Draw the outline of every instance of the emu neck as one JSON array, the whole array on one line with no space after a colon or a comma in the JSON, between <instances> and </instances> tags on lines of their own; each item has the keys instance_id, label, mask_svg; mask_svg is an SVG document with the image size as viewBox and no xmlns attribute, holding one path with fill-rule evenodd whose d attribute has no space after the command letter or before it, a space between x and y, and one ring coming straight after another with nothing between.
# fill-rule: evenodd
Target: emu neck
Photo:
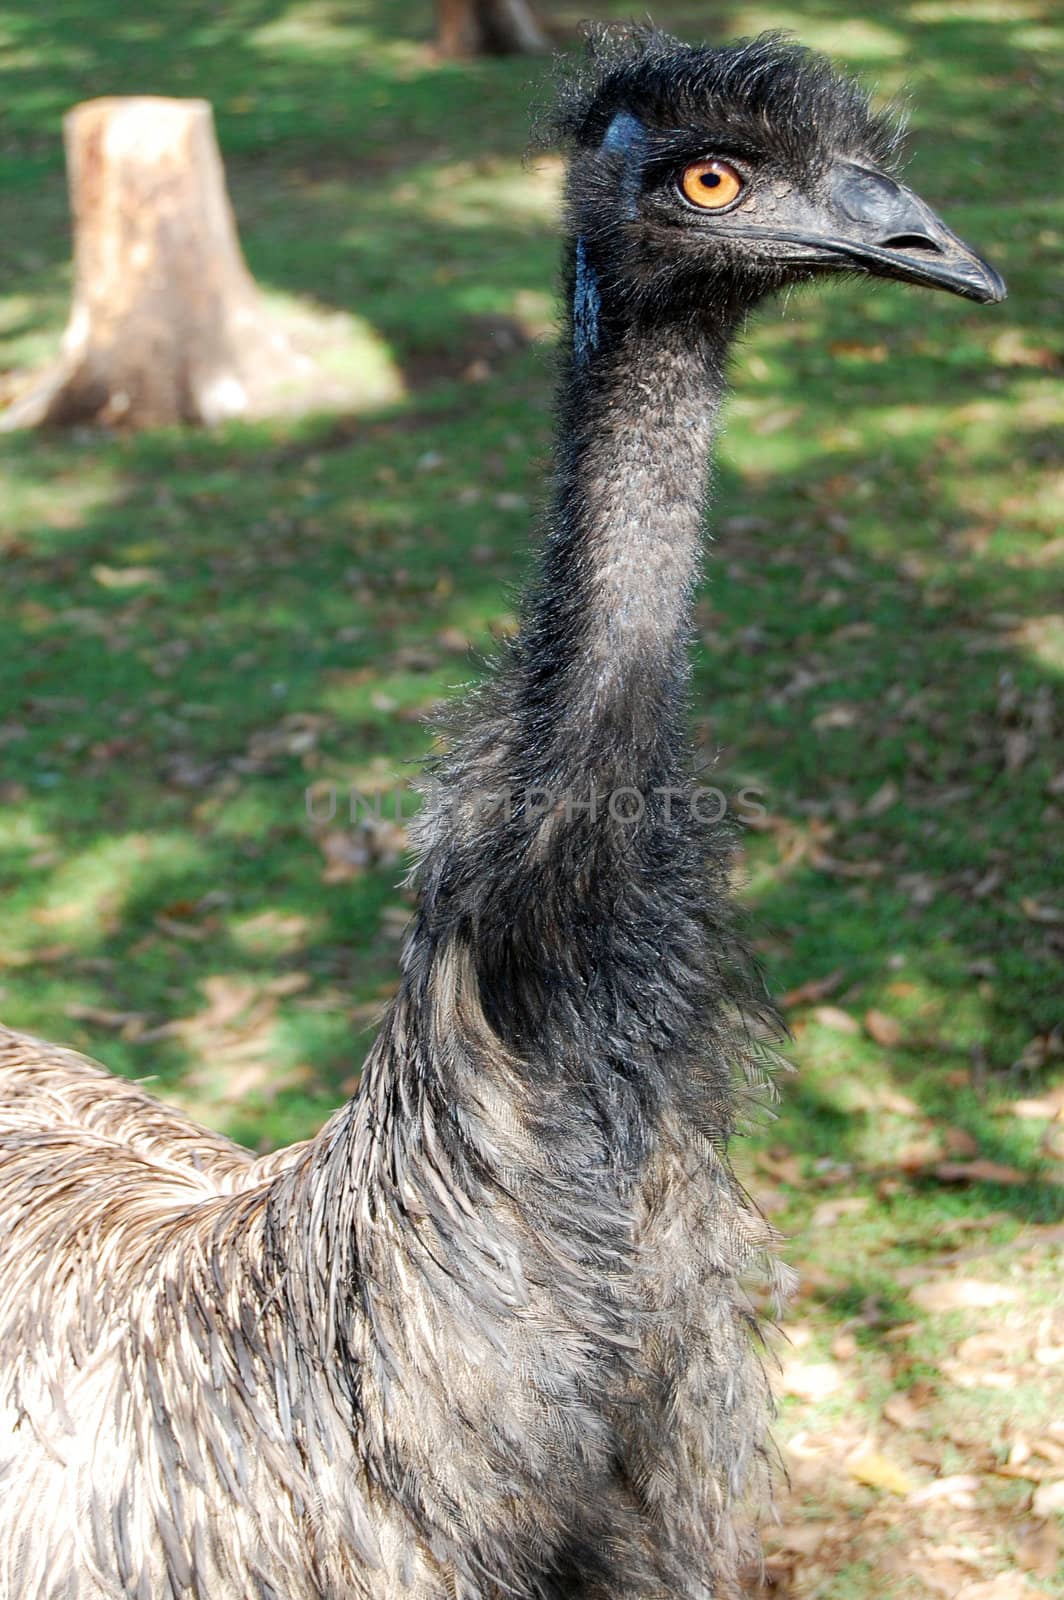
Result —
<instances>
[{"instance_id":1,"label":"emu neck","mask_svg":"<svg viewBox=\"0 0 1064 1600\"><path fill-rule=\"evenodd\" d=\"M541 565L510 661L476 708L477 719L443 771L438 800L424 819L420 907L407 976L430 968L456 939L469 953L486 1022L518 1057L571 1058L578 1074L590 1055L628 1050L628 1067L689 1025L705 986L691 950L690 908L705 904L706 830L679 797L689 779L685 722L691 604L702 548L702 519L713 425L721 392L726 339L687 338L673 324L657 323L617 330L566 374L561 406L556 496ZM663 942L677 949L677 985L658 983L652 1041L642 1037L649 1002L627 980L663 955Z\"/></svg>"},{"instance_id":2,"label":"emu neck","mask_svg":"<svg viewBox=\"0 0 1064 1600\"><path fill-rule=\"evenodd\" d=\"M595 781L641 788L672 767L682 737L692 596L702 554L702 527L711 443L722 390L726 335L713 342L693 341L684 329L668 326L624 328L607 346L572 361L561 403L556 497L541 568L518 647L529 771L552 783L583 771Z\"/></svg>"}]
</instances>

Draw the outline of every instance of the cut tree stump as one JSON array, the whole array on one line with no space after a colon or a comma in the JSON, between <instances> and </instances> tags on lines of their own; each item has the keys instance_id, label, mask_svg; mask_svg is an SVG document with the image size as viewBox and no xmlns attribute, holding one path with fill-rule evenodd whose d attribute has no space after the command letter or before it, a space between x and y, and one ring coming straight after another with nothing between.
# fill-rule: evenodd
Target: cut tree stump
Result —
<instances>
[{"instance_id":1,"label":"cut tree stump","mask_svg":"<svg viewBox=\"0 0 1064 1600\"><path fill-rule=\"evenodd\" d=\"M488 54L540 54L550 52L551 41L535 6L528 0L436 0L437 18L437 49L442 56L449 58L465 58Z\"/></svg>"},{"instance_id":2,"label":"cut tree stump","mask_svg":"<svg viewBox=\"0 0 1064 1600\"><path fill-rule=\"evenodd\" d=\"M3 429L87 421L137 429L179 422L212 423L264 409L255 402L263 383L297 382L314 364L293 349L285 333L266 312L241 252L208 102L138 97L97 99L75 106L63 120L74 235L74 287L71 311L58 363L10 406L0 420Z\"/></svg>"}]
</instances>

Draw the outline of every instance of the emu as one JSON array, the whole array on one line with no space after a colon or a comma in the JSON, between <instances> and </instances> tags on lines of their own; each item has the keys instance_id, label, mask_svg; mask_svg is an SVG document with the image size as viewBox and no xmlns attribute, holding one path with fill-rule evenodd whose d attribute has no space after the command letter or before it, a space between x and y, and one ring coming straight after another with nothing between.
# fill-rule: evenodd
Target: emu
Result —
<instances>
[{"instance_id":1,"label":"emu","mask_svg":"<svg viewBox=\"0 0 1064 1600\"><path fill-rule=\"evenodd\" d=\"M556 128L569 153L564 336L554 491L542 556L516 641L455 732L421 823L418 903L393 1001L354 1097L309 1143L258 1161L75 1054L14 1033L0 1033L0 1596L8 1600L714 1600L737 1592L766 1485L770 1404L746 1281L771 1258L772 1235L732 1175L728 1142L764 1082L774 1018L728 905L728 840L698 819L685 726L691 598L700 560L707 466L732 340L762 300L827 273L890 277L992 303L1005 295L1002 279L891 174L896 130L822 60L777 37L697 49L650 30L602 34L562 92Z\"/></svg>"}]
</instances>

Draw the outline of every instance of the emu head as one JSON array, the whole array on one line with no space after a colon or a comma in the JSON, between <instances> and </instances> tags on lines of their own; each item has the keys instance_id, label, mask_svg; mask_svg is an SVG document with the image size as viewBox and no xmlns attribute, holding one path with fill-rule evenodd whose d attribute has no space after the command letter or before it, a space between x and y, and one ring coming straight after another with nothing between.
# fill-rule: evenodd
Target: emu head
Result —
<instances>
[{"instance_id":1,"label":"emu head","mask_svg":"<svg viewBox=\"0 0 1064 1600\"><path fill-rule=\"evenodd\" d=\"M654 30L604 31L591 43L587 61L563 91L557 123L570 151L569 216L576 241L572 265L576 343L597 337L597 319L615 313L698 319L726 307L737 312L789 284L832 272L895 278L985 302L1003 300L1006 286L997 272L951 232L928 205L893 175L899 140L897 120L873 113L865 93L821 58L773 34L721 48L686 46Z\"/></svg>"}]
</instances>

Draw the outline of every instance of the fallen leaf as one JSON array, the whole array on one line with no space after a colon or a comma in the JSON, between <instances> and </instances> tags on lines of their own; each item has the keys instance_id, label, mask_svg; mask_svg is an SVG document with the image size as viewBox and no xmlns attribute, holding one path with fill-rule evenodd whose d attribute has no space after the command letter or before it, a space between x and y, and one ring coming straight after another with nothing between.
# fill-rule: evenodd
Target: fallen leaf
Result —
<instances>
[{"instance_id":1,"label":"fallen leaf","mask_svg":"<svg viewBox=\"0 0 1064 1600\"><path fill-rule=\"evenodd\" d=\"M1022 769L1035 748L1035 742L1026 730L1014 729L1006 733L1004 741L1005 765L1007 772L1014 773Z\"/></svg>"},{"instance_id":2,"label":"fallen leaf","mask_svg":"<svg viewBox=\"0 0 1064 1600\"><path fill-rule=\"evenodd\" d=\"M915 1403L910 1393L903 1392L892 1395L883 1406L883 1416L896 1427L905 1430L915 1430L924 1426L926 1419L925 1412Z\"/></svg>"},{"instance_id":3,"label":"fallen leaf","mask_svg":"<svg viewBox=\"0 0 1064 1600\"><path fill-rule=\"evenodd\" d=\"M800 1186L802 1182L802 1171L800 1162L797 1156L780 1147L759 1153L756 1162L758 1168L777 1180L792 1186Z\"/></svg>"},{"instance_id":4,"label":"fallen leaf","mask_svg":"<svg viewBox=\"0 0 1064 1600\"><path fill-rule=\"evenodd\" d=\"M815 716L813 720L813 726L818 729L848 728L856 724L859 713L855 706L845 703L841 703L830 707Z\"/></svg>"},{"instance_id":5,"label":"fallen leaf","mask_svg":"<svg viewBox=\"0 0 1064 1600\"><path fill-rule=\"evenodd\" d=\"M965 1130L960 1128L950 1127L944 1130L943 1135L945 1146L949 1154L958 1157L976 1157L978 1153L978 1144L972 1135Z\"/></svg>"},{"instance_id":6,"label":"fallen leaf","mask_svg":"<svg viewBox=\"0 0 1064 1600\"><path fill-rule=\"evenodd\" d=\"M856 1019L849 1013L836 1006L824 1005L815 1008L811 1014L813 1019L820 1025L849 1034L857 1034L859 1030L859 1025Z\"/></svg>"},{"instance_id":7,"label":"fallen leaf","mask_svg":"<svg viewBox=\"0 0 1064 1600\"><path fill-rule=\"evenodd\" d=\"M84 1021L102 1028L119 1032L127 1038L136 1040L144 1032L148 1019L144 1014L138 1012L113 1010L92 1005L73 1002L63 1006L64 1014L73 1020Z\"/></svg>"},{"instance_id":8,"label":"fallen leaf","mask_svg":"<svg viewBox=\"0 0 1064 1600\"><path fill-rule=\"evenodd\" d=\"M1064 910L1057 907L1044 904L1029 896L1025 896L1020 899L1020 908L1028 919L1037 923L1052 924L1064 923Z\"/></svg>"},{"instance_id":9,"label":"fallen leaf","mask_svg":"<svg viewBox=\"0 0 1064 1600\"><path fill-rule=\"evenodd\" d=\"M830 1226L846 1215L856 1215L866 1210L869 1204L868 1198L861 1196L845 1196L836 1199L824 1201L815 1208L812 1215L812 1224L820 1226Z\"/></svg>"},{"instance_id":10,"label":"fallen leaf","mask_svg":"<svg viewBox=\"0 0 1064 1600\"><path fill-rule=\"evenodd\" d=\"M912 1141L899 1152L896 1160L900 1169L907 1172L923 1172L941 1153L940 1144L933 1138L928 1137Z\"/></svg>"},{"instance_id":11,"label":"fallen leaf","mask_svg":"<svg viewBox=\"0 0 1064 1600\"><path fill-rule=\"evenodd\" d=\"M824 1524L807 1522L782 1526L774 1530L771 1535L771 1542L774 1548L791 1553L803 1555L813 1555L824 1540L826 1529Z\"/></svg>"},{"instance_id":12,"label":"fallen leaf","mask_svg":"<svg viewBox=\"0 0 1064 1600\"><path fill-rule=\"evenodd\" d=\"M914 1506L928 1503L945 1498L958 1505L970 1505L970 1498L979 1487L981 1479L971 1474L957 1474L936 1479L931 1483L909 1494L908 1503Z\"/></svg>"},{"instance_id":13,"label":"fallen leaf","mask_svg":"<svg viewBox=\"0 0 1064 1600\"><path fill-rule=\"evenodd\" d=\"M1055 1512L1064 1512L1064 1477L1044 1483L1035 1491L1032 1501L1032 1509L1036 1517L1046 1517Z\"/></svg>"},{"instance_id":14,"label":"fallen leaf","mask_svg":"<svg viewBox=\"0 0 1064 1600\"><path fill-rule=\"evenodd\" d=\"M1064 1118L1064 1083L1036 1099L1025 1099L1009 1103L1000 1108L999 1114L1030 1120Z\"/></svg>"},{"instance_id":15,"label":"fallen leaf","mask_svg":"<svg viewBox=\"0 0 1064 1600\"><path fill-rule=\"evenodd\" d=\"M1061 1551L1061 1525L1055 1521L1047 1521L1041 1525L1033 1527L1019 1543L1016 1553L1017 1564L1023 1569L1039 1577L1050 1577L1054 1574Z\"/></svg>"},{"instance_id":16,"label":"fallen leaf","mask_svg":"<svg viewBox=\"0 0 1064 1600\"><path fill-rule=\"evenodd\" d=\"M782 1392L807 1401L818 1402L837 1392L842 1385L843 1379L836 1366L831 1362L815 1363L799 1363L787 1362L784 1367L780 1385Z\"/></svg>"},{"instance_id":17,"label":"fallen leaf","mask_svg":"<svg viewBox=\"0 0 1064 1600\"><path fill-rule=\"evenodd\" d=\"M956 1594L955 1600L1040 1600L1036 1592L1029 1588L1024 1577L1018 1572L1000 1573L991 1579L971 1582L964 1585Z\"/></svg>"},{"instance_id":18,"label":"fallen leaf","mask_svg":"<svg viewBox=\"0 0 1064 1600\"><path fill-rule=\"evenodd\" d=\"M103 587L114 590L156 584L162 581L162 576L158 569L144 566L132 566L121 568L112 567L104 564L97 564L90 569L92 577Z\"/></svg>"},{"instance_id":19,"label":"fallen leaf","mask_svg":"<svg viewBox=\"0 0 1064 1600\"><path fill-rule=\"evenodd\" d=\"M921 1109L911 1098L891 1089L884 1088L876 1091L874 1096L875 1104L888 1112L898 1115L912 1117L918 1117L922 1115Z\"/></svg>"},{"instance_id":20,"label":"fallen leaf","mask_svg":"<svg viewBox=\"0 0 1064 1600\"><path fill-rule=\"evenodd\" d=\"M348 882L357 877L365 870L371 859L371 853L367 839L363 835L334 829L319 836L317 842L326 862L322 877L323 882L330 885Z\"/></svg>"},{"instance_id":21,"label":"fallen leaf","mask_svg":"<svg viewBox=\"0 0 1064 1600\"><path fill-rule=\"evenodd\" d=\"M846 1458L846 1468L852 1478L869 1487L907 1498L913 1494L915 1486L910 1478L901 1467L876 1450L862 1446Z\"/></svg>"},{"instance_id":22,"label":"fallen leaf","mask_svg":"<svg viewBox=\"0 0 1064 1600\"><path fill-rule=\"evenodd\" d=\"M446 627L438 632L435 637L438 644L449 653L457 655L463 655L467 653L471 645L469 637L456 627Z\"/></svg>"},{"instance_id":23,"label":"fallen leaf","mask_svg":"<svg viewBox=\"0 0 1064 1600\"><path fill-rule=\"evenodd\" d=\"M875 817L884 813L894 805L900 797L900 789L895 781L887 779L865 804L863 809L866 816Z\"/></svg>"},{"instance_id":24,"label":"fallen leaf","mask_svg":"<svg viewBox=\"0 0 1064 1600\"><path fill-rule=\"evenodd\" d=\"M970 1308L984 1308L1015 1303L1018 1297L1017 1290L1001 1284L974 1279L956 1278L938 1278L914 1287L909 1296L920 1309L934 1313Z\"/></svg>"},{"instance_id":25,"label":"fallen leaf","mask_svg":"<svg viewBox=\"0 0 1064 1600\"><path fill-rule=\"evenodd\" d=\"M985 1182L1008 1186L1024 1186L1032 1182L1029 1175L1018 1169L983 1159L966 1162L946 1162L936 1164L931 1171L940 1182Z\"/></svg>"},{"instance_id":26,"label":"fallen leaf","mask_svg":"<svg viewBox=\"0 0 1064 1600\"><path fill-rule=\"evenodd\" d=\"M870 1038L878 1044L886 1048L893 1048L900 1044L904 1032L897 1020L876 1009L869 1009L864 1016L864 1027Z\"/></svg>"},{"instance_id":27,"label":"fallen leaf","mask_svg":"<svg viewBox=\"0 0 1064 1600\"><path fill-rule=\"evenodd\" d=\"M859 1348L857 1339L852 1333L845 1331L837 1335L833 1340L831 1346L831 1353L834 1359L844 1362L853 1360L856 1356Z\"/></svg>"},{"instance_id":28,"label":"fallen leaf","mask_svg":"<svg viewBox=\"0 0 1064 1600\"><path fill-rule=\"evenodd\" d=\"M845 979L843 969L837 969L821 979L811 979L784 993L780 998L780 1004L783 1009L788 1010L825 998L837 990Z\"/></svg>"}]
</instances>

